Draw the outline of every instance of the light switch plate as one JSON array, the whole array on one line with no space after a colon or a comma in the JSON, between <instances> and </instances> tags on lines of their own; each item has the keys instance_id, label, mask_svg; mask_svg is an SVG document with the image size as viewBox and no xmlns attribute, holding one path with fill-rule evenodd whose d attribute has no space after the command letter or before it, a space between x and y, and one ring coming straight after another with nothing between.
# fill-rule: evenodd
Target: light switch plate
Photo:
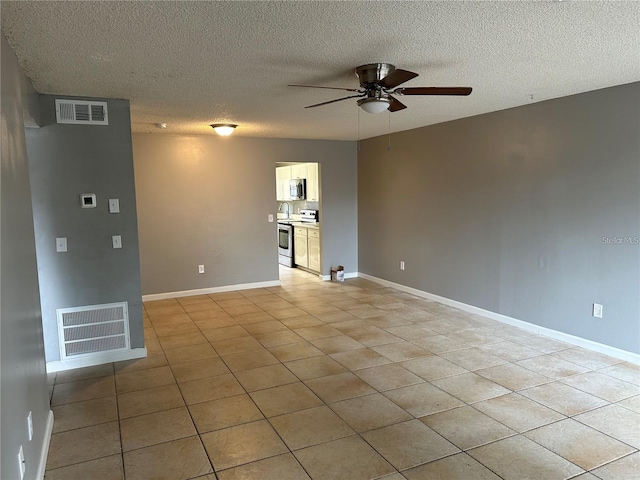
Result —
<instances>
[{"instance_id":1,"label":"light switch plate","mask_svg":"<svg viewBox=\"0 0 640 480\"><path fill-rule=\"evenodd\" d=\"M56 240L56 252L67 252L67 238L65 237L57 237Z\"/></svg>"},{"instance_id":2,"label":"light switch plate","mask_svg":"<svg viewBox=\"0 0 640 480\"><path fill-rule=\"evenodd\" d=\"M21 480L24 478L25 470L26 472L26 467L22 444L19 449L18 456L19 467L20 479Z\"/></svg>"},{"instance_id":3,"label":"light switch plate","mask_svg":"<svg viewBox=\"0 0 640 480\"><path fill-rule=\"evenodd\" d=\"M112 241L113 247L114 249L118 249L122 248L122 244L121 237L120 235L116 235L112 236Z\"/></svg>"},{"instance_id":4,"label":"light switch plate","mask_svg":"<svg viewBox=\"0 0 640 480\"><path fill-rule=\"evenodd\" d=\"M27 423L28 435L29 441L33 441L33 421L32 412L30 411L27 418Z\"/></svg>"},{"instance_id":5,"label":"light switch plate","mask_svg":"<svg viewBox=\"0 0 640 480\"><path fill-rule=\"evenodd\" d=\"M110 199L108 200L109 208L109 213L120 213L119 203L119 199Z\"/></svg>"},{"instance_id":6,"label":"light switch plate","mask_svg":"<svg viewBox=\"0 0 640 480\"><path fill-rule=\"evenodd\" d=\"M274 218L273 214L268 214L268 222L272 223L273 221L274 223Z\"/></svg>"}]
</instances>

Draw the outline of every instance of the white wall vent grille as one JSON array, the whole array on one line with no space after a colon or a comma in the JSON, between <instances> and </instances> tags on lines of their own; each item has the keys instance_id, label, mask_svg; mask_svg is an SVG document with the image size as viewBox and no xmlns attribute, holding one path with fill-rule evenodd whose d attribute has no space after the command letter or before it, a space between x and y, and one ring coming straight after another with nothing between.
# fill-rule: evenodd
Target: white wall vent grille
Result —
<instances>
[{"instance_id":1,"label":"white wall vent grille","mask_svg":"<svg viewBox=\"0 0 640 480\"><path fill-rule=\"evenodd\" d=\"M128 302L117 303L69 308L63 309L57 309L58 333L59 339L61 360L83 356L87 356L109 352L130 349L129 325L128 316Z\"/></svg>"},{"instance_id":2,"label":"white wall vent grille","mask_svg":"<svg viewBox=\"0 0 640 480\"><path fill-rule=\"evenodd\" d=\"M55 99L56 111L56 115L57 123L76 124L108 125L107 102L73 100Z\"/></svg>"}]
</instances>

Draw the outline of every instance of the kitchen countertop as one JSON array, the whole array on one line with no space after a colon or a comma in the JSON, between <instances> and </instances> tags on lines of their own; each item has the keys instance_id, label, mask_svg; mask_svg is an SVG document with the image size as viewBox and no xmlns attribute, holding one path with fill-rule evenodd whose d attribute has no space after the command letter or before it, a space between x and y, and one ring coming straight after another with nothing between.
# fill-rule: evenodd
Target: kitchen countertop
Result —
<instances>
[{"instance_id":1,"label":"kitchen countertop","mask_svg":"<svg viewBox=\"0 0 640 480\"><path fill-rule=\"evenodd\" d=\"M320 229L320 222L304 222L296 220L288 220L278 219L277 223L281 223L291 225L295 227L300 227L312 229Z\"/></svg>"},{"instance_id":2,"label":"kitchen countertop","mask_svg":"<svg viewBox=\"0 0 640 480\"><path fill-rule=\"evenodd\" d=\"M318 222L313 223L311 222L297 222L293 224L293 225L297 227L303 227L308 229L312 229L319 230L320 228L320 223Z\"/></svg>"}]
</instances>

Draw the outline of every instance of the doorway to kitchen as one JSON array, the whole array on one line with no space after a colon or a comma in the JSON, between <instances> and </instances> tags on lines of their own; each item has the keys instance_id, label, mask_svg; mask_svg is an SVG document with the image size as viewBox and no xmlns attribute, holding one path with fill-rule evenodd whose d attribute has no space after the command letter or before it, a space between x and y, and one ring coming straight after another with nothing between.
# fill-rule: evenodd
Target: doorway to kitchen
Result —
<instances>
[{"instance_id":1,"label":"doorway to kitchen","mask_svg":"<svg viewBox=\"0 0 640 480\"><path fill-rule=\"evenodd\" d=\"M319 162L283 162L276 164L277 235L278 243L278 259L281 282L287 269L299 269L317 275L321 275L321 174Z\"/></svg>"}]
</instances>

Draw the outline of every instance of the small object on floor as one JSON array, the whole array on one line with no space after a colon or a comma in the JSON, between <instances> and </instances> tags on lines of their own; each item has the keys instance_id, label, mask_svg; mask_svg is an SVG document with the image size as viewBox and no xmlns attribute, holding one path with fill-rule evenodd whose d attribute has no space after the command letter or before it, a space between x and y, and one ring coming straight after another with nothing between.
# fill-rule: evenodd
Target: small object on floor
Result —
<instances>
[{"instance_id":1,"label":"small object on floor","mask_svg":"<svg viewBox=\"0 0 640 480\"><path fill-rule=\"evenodd\" d=\"M343 282L344 280L344 268L341 264L340 266L331 268L331 280L334 281Z\"/></svg>"}]
</instances>

